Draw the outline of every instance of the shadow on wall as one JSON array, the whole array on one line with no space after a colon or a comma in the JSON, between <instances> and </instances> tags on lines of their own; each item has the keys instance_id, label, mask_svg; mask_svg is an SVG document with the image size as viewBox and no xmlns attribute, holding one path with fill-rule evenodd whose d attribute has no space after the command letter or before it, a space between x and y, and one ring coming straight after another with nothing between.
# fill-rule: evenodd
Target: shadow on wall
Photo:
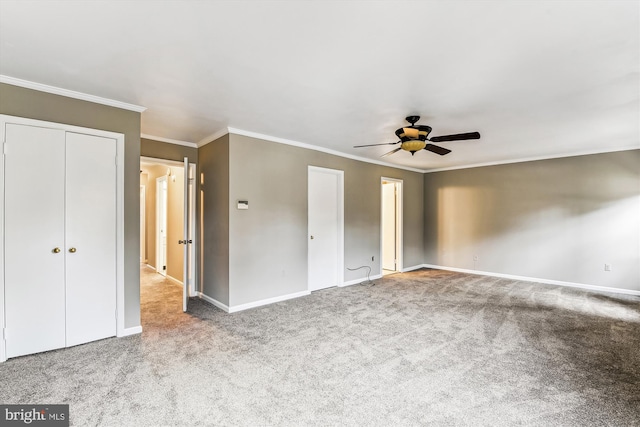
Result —
<instances>
[{"instance_id":1,"label":"shadow on wall","mask_svg":"<svg viewBox=\"0 0 640 427\"><path fill-rule=\"evenodd\" d=\"M639 150L624 153L614 153L429 174L425 178L426 200L436 200L426 217L430 230L427 234L427 263L474 270L629 289L636 289L640 280L639 240L640 232L640 174L637 169ZM604 264L611 264L611 271L604 271Z\"/></svg>"}]
</instances>

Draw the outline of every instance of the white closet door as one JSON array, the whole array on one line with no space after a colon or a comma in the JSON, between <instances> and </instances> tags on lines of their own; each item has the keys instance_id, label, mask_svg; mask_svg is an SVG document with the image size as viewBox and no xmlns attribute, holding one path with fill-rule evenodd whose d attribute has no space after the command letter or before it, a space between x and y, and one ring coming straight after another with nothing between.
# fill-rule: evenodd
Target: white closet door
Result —
<instances>
[{"instance_id":1,"label":"white closet door","mask_svg":"<svg viewBox=\"0 0 640 427\"><path fill-rule=\"evenodd\" d=\"M116 140L108 138L67 132L66 167L66 242L65 251L67 263L66 276L66 345L71 346L116 335Z\"/></svg>"},{"instance_id":2,"label":"white closet door","mask_svg":"<svg viewBox=\"0 0 640 427\"><path fill-rule=\"evenodd\" d=\"M338 261L339 253L338 249L339 235L339 198L339 178L337 174L331 171L323 171L309 168L308 175L308 231L309 235L308 256L308 290L313 291L339 285Z\"/></svg>"},{"instance_id":3,"label":"white closet door","mask_svg":"<svg viewBox=\"0 0 640 427\"><path fill-rule=\"evenodd\" d=\"M22 125L6 124L5 197L5 278L6 344L7 358L65 347L64 232L64 177L65 131Z\"/></svg>"}]
</instances>

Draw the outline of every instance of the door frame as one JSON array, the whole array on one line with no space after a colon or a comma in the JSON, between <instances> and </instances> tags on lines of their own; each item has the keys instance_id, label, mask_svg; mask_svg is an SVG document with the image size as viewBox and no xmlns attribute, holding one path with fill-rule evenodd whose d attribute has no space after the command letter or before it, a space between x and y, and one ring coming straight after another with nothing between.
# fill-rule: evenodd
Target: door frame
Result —
<instances>
[{"instance_id":1,"label":"door frame","mask_svg":"<svg viewBox=\"0 0 640 427\"><path fill-rule=\"evenodd\" d=\"M337 238L337 280L336 286L344 286L344 171L308 165L307 178L307 192L309 188L308 178L311 172L316 172L334 174L337 178L338 191L337 192L337 207L338 211ZM309 243L310 230L309 229L309 212L307 212L307 290L310 290L309 271L310 258ZM309 194L307 194L307 208L309 201Z\"/></svg>"},{"instance_id":2,"label":"door frame","mask_svg":"<svg viewBox=\"0 0 640 427\"><path fill-rule=\"evenodd\" d=\"M394 178L381 177L380 186L380 195L381 199L380 214L380 273L382 276L383 270L383 248L384 230L382 218L383 218L384 205L383 188L384 183L394 183L396 190L396 216L395 220L396 230L396 240L395 244L396 248L396 272L403 272L403 216L403 180Z\"/></svg>"},{"instance_id":3,"label":"door frame","mask_svg":"<svg viewBox=\"0 0 640 427\"><path fill-rule=\"evenodd\" d=\"M197 187L195 179L197 168L197 164L189 162L189 177L185 176L185 180L189 180L190 191L189 197L190 223L191 227L190 238L193 242L190 246L191 253L189 261L191 277L189 283L189 295L194 296L198 295L197 288L199 275L197 269L199 265L199 260L197 260L198 249L197 245L200 238L199 230L200 224L195 222L197 217L196 206L196 195ZM184 163L180 161L157 158L145 156L140 156L140 163L161 165L173 168L184 168ZM156 243L156 252L157 250L157 241ZM182 267L187 269L187 266Z\"/></svg>"},{"instance_id":4,"label":"door frame","mask_svg":"<svg viewBox=\"0 0 640 427\"><path fill-rule=\"evenodd\" d=\"M114 161L116 165L116 311L115 315L116 321L116 336L120 337L130 334L125 327L124 270L124 182L125 134L100 130L45 121L0 114L0 134L2 146L2 161L0 161L0 235L4 236L4 192L5 184L4 180L5 166L4 168L6 150L5 146L6 138L5 128L7 124L14 124L58 129L71 132L99 136L116 140L116 157ZM4 362L6 358L6 347L5 343L6 331L5 315L4 242L0 246L0 295L0 325L2 332L0 339L0 362Z\"/></svg>"}]
</instances>

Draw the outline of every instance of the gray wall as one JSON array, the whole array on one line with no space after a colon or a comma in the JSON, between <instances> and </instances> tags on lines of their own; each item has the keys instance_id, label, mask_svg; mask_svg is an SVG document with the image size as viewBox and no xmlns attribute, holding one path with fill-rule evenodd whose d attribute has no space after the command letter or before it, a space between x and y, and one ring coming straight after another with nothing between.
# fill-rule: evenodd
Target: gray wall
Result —
<instances>
[{"instance_id":1,"label":"gray wall","mask_svg":"<svg viewBox=\"0 0 640 427\"><path fill-rule=\"evenodd\" d=\"M184 157L188 157L190 163L197 163L198 149L196 148L162 142L145 138L141 138L140 156L169 160L172 160L182 162Z\"/></svg>"},{"instance_id":2,"label":"gray wall","mask_svg":"<svg viewBox=\"0 0 640 427\"><path fill-rule=\"evenodd\" d=\"M429 264L623 289L640 290L640 160L640 150L628 151L424 174L425 214L425 262ZM612 264L612 271L604 272L604 263ZM474 263L473 256L478 254L479 260Z\"/></svg>"},{"instance_id":3,"label":"gray wall","mask_svg":"<svg viewBox=\"0 0 640 427\"><path fill-rule=\"evenodd\" d=\"M380 248L381 176L404 180L404 267L423 264L423 174L356 161L316 151L237 135L229 135L229 261L230 305L234 306L307 290L307 174L309 165L343 170L345 183L344 281L365 278L365 270L351 271L345 269L368 265L372 267L372 275L380 272ZM237 200L249 200L249 210L236 210ZM200 154L201 164L204 157L202 150Z\"/></svg>"},{"instance_id":4,"label":"gray wall","mask_svg":"<svg viewBox=\"0 0 640 427\"><path fill-rule=\"evenodd\" d=\"M201 291L206 295L228 306L229 304L229 163L229 134L218 139L198 149L198 165L199 173L197 181L199 185L197 207L201 222L199 230L201 230L200 239L202 243L202 252L200 260L200 283Z\"/></svg>"},{"instance_id":5,"label":"gray wall","mask_svg":"<svg viewBox=\"0 0 640 427\"><path fill-rule=\"evenodd\" d=\"M125 328L140 326L139 257L139 184L140 140L140 113L24 88L0 83L0 114L4 114L121 133L125 134L124 183L124 219L125 251L124 255L125 303Z\"/></svg>"}]
</instances>

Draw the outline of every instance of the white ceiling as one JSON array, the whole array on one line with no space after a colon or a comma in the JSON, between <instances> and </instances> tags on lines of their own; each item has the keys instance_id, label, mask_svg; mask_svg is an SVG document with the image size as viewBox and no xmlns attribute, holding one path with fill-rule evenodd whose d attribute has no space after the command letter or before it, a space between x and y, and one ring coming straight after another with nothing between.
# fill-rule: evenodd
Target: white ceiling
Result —
<instances>
[{"instance_id":1,"label":"white ceiling","mask_svg":"<svg viewBox=\"0 0 640 427\"><path fill-rule=\"evenodd\" d=\"M353 149L353 145L396 142L394 132L410 113L422 116L420 123L432 126L432 136L479 130L481 140L442 143L454 152L444 157L423 150L412 156L404 150L382 160L395 165L427 170L616 150L640 147L640 2L632 0L614 1L235 1L0 1L0 75L147 107L142 114L142 133L164 138L197 143L230 128L308 144L374 160L394 146Z\"/></svg>"}]
</instances>

